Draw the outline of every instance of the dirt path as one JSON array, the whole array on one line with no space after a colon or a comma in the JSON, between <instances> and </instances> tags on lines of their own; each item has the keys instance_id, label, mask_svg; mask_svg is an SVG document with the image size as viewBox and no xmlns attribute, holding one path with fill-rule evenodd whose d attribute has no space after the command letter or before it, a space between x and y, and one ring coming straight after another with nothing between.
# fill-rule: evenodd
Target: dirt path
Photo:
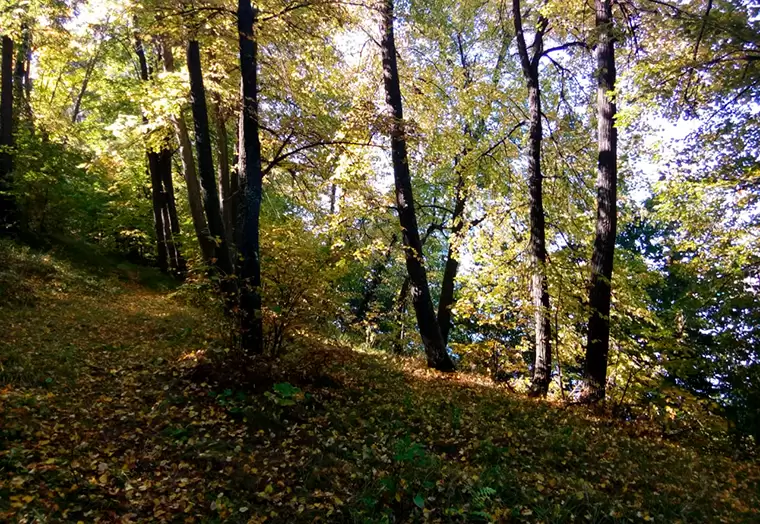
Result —
<instances>
[{"instance_id":1,"label":"dirt path","mask_svg":"<svg viewBox=\"0 0 760 524\"><path fill-rule=\"evenodd\" d=\"M165 482L176 475L177 464L152 460L164 451L157 439L166 425L166 397L172 373L171 363L183 353L204 345L197 332L199 312L183 306L163 294L114 281L102 281L96 288L72 289L53 281L41 292L34 307L5 309L0 330L5 334L0 345L4 384L0 393L0 415L3 444L0 453L0 520L23 517L30 521L54 513L67 520L91 520L93 516L143 514L145 507L171 506L170 497L179 479Z\"/></svg>"}]
</instances>

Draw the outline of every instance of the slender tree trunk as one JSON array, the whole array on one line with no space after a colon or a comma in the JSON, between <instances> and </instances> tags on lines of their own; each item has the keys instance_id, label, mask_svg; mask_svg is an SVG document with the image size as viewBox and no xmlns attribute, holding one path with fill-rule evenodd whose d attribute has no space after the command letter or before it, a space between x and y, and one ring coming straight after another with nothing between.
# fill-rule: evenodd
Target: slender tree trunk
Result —
<instances>
[{"instance_id":1,"label":"slender tree trunk","mask_svg":"<svg viewBox=\"0 0 760 524\"><path fill-rule=\"evenodd\" d=\"M168 249L166 241L166 228L164 223L162 181L160 176L159 155L153 151L147 152L148 164L148 171L151 183L151 188L152 206L154 218L154 229L156 238L157 258L157 262L159 269L163 272L168 272L169 266L169 260Z\"/></svg>"},{"instance_id":2,"label":"slender tree trunk","mask_svg":"<svg viewBox=\"0 0 760 524\"><path fill-rule=\"evenodd\" d=\"M239 170L241 121L242 111L239 116L235 121L235 124L232 165L230 173L230 191L229 200L226 205L232 219L232 229L229 234L236 250L240 244L240 236L238 230L238 226L240 194L240 177Z\"/></svg>"},{"instance_id":3,"label":"slender tree trunk","mask_svg":"<svg viewBox=\"0 0 760 524\"><path fill-rule=\"evenodd\" d=\"M173 237L171 229L171 220L169 215L168 208L165 203L166 196L165 192L162 196L164 197L164 205L161 210L162 214L162 222L164 230L164 235L167 251L168 261L172 274L178 274L178 264L177 249Z\"/></svg>"},{"instance_id":4,"label":"slender tree trunk","mask_svg":"<svg viewBox=\"0 0 760 524\"><path fill-rule=\"evenodd\" d=\"M198 41L192 40L188 42L187 53L187 59L190 78L191 93L195 130L195 138L199 172L202 189L203 201L210 233L216 243L215 255L216 259L215 266L221 274L223 284L222 291L227 295L225 299L229 305L234 292L233 267L224 229L214 171L206 98L201 66L199 46Z\"/></svg>"},{"instance_id":5,"label":"slender tree trunk","mask_svg":"<svg viewBox=\"0 0 760 524\"><path fill-rule=\"evenodd\" d=\"M427 357L428 366L443 371L451 371L455 368L446 348L433 306L423 259L423 254L415 211L407 151L393 27L393 0L381 0L381 44L383 72L386 102L392 110L391 146L396 193L396 200L401 228L407 269L410 278L412 299L416 314L420 333Z\"/></svg>"},{"instance_id":6,"label":"slender tree trunk","mask_svg":"<svg viewBox=\"0 0 760 524\"><path fill-rule=\"evenodd\" d=\"M241 293L241 344L243 351L254 354L262 352L263 332L262 318L260 249L259 240L260 215L262 196L262 180L261 149L259 135L257 87L257 43L254 32L255 15L250 0L238 0L238 20L240 63L242 79L242 99L238 172L240 179L239 191L242 191L241 207L238 218L238 228L240 236L239 254L242 258L241 275L243 286Z\"/></svg>"},{"instance_id":7,"label":"slender tree trunk","mask_svg":"<svg viewBox=\"0 0 760 524\"><path fill-rule=\"evenodd\" d=\"M437 315L437 319L440 326L442 336L444 343L448 343L450 331L452 326L452 309L454 302L454 294L456 277L458 272L459 262L454 248L450 245L448 248L444 271L441 283L441 291L440 295ZM452 231L452 238L454 234Z\"/></svg>"},{"instance_id":8,"label":"slender tree trunk","mask_svg":"<svg viewBox=\"0 0 760 524\"><path fill-rule=\"evenodd\" d=\"M531 392L535 396L546 396L551 378L552 362L551 346L550 301L546 276L546 256L545 221L542 192L541 147L542 136L540 92L536 78L535 84L529 86L530 126L529 187L530 217L530 248L532 271L531 295L534 312L535 342L535 356Z\"/></svg>"},{"instance_id":9,"label":"slender tree trunk","mask_svg":"<svg viewBox=\"0 0 760 524\"><path fill-rule=\"evenodd\" d=\"M585 369L585 378L582 399L587 402L596 402L604 399L609 348L611 293L611 284L615 243L617 230L617 131L614 124L616 109L611 93L615 89L616 75L611 0L595 0L596 24L599 34L599 41L596 48L597 68L598 161L597 178L597 206L596 231L591 264L591 276L589 290L589 305L591 310L588 328Z\"/></svg>"},{"instance_id":10,"label":"slender tree trunk","mask_svg":"<svg viewBox=\"0 0 760 524\"><path fill-rule=\"evenodd\" d=\"M522 69L528 88L530 125L528 155L529 198L530 212L530 235L529 248L531 260L531 300L534 312L535 342L535 357L531 389L531 394L535 396L545 396L550 382L552 365L551 348L550 301L545 273L546 259L545 220L543 208L541 158L542 128L541 96L539 78L539 64L543 51L543 35L547 26L546 18L539 16L532 48L533 56L529 56L522 25L520 0L513 0L513 16L516 36Z\"/></svg>"},{"instance_id":11,"label":"slender tree trunk","mask_svg":"<svg viewBox=\"0 0 760 524\"><path fill-rule=\"evenodd\" d=\"M215 245L210 236L204 211L200 185L198 179L195 160L193 154L192 147L184 117L181 112L177 116L172 118L172 122L178 143L184 178L186 183L188 201L194 228L204 262L210 266L215 255ZM165 45L163 50L164 70L172 73L175 69L173 56L170 45Z\"/></svg>"},{"instance_id":12,"label":"slender tree trunk","mask_svg":"<svg viewBox=\"0 0 760 524\"><path fill-rule=\"evenodd\" d=\"M464 216L466 201L465 181L458 161L455 167L458 174L458 178L456 187L455 204L452 217L452 226L448 244L447 255L441 285L441 290L438 307L437 318L443 340L447 345L452 322L452 309L454 301L455 282L459 266L458 256L456 244L457 239L464 227Z\"/></svg>"},{"instance_id":13,"label":"slender tree trunk","mask_svg":"<svg viewBox=\"0 0 760 524\"><path fill-rule=\"evenodd\" d=\"M405 328L404 323L404 316L406 312L410 283L408 275L404 280L400 289L396 302L395 313L396 321L399 327L399 331L393 347L394 353L399 355L404 353Z\"/></svg>"},{"instance_id":14,"label":"slender tree trunk","mask_svg":"<svg viewBox=\"0 0 760 524\"><path fill-rule=\"evenodd\" d=\"M169 268L169 249L167 245L167 228L164 221L164 215L165 197L163 189L163 178L161 174L162 162L160 153L147 148L146 152L148 160L148 170L151 183L151 192L154 221L154 228L156 237L157 259L158 266L163 272L167 272ZM136 36L135 49L139 61L140 75L142 82L148 82L150 78L144 47L140 38ZM147 123L147 118L143 116L143 121Z\"/></svg>"},{"instance_id":15,"label":"slender tree trunk","mask_svg":"<svg viewBox=\"0 0 760 524\"><path fill-rule=\"evenodd\" d=\"M227 241L231 242L233 238L235 216L231 213L233 208L231 194L230 173L229 148L226 124L222 109L220 96L216 95L214 105L214 120L218 157L218 175L220 199L225 227L225 230L228 236Z\"/></svg>"},{"instance_id":16,"label":"slender tree trunk","mask_svg":"<svg viewBox=\"0 0 760 524\"><path fill-rule=\"evenodd\" d=\"M13 134L13 79L12 75L13 49L13 42L8 36L2 36L2 60L0 70L0 190L0 228L4 230L10 228L15 214L15 203L13 198L5 192L10 191L12 184L13 160L12 149L14 145Z\"/></svg>"},{"instance_id":17,"label":"slender tree trunk","mask_svg":"<svg viewBox=\"0 0 760 524\"><path fill-rule=\"evenodd\" d=\"M95 52L88 62L85 72L85 75L73 108L72 115L72 123L76 123L81 108L81 104L87 89L89 82L98 60L99 60L101 50L104 36L102 35L99 41Z\"/></svg>"},{"instance_id":18,"label":"slender tree trunk","mask_svg":"<svg viewBox=\"0 0 760 524\"><path fill-rule=\"evenodd\" d=\"M337 185L333 183L330 187L330 215L334 215L336 211L337 189Z\"/></svg>"},{"instance_id":19,"label":"slender tree trunk","mask_svg":"<svg viewBox=\"0 0 760 524\"><path fill-rule=\"evenodd\" d=\"M13 85L14 98L17 104L17 109L14 114L14 128L17 132L19 126L24 118L28 129L32 129L32 116L25 86L28 82L29 76L28 67L31 50L31 33L25 24L22 30L22 40L16 51L17 54L15 63Z\"/></svg>"},{"instance_id":20,"label":"slender tree trunk","mask_svg":"<svg viewBox=\"0 0 760 524\"><path fill-rule=\"evenodd\" d=\"M165 206L168 228L170 236L166 236L171 242L170 251L173 261L173 269L180 275L184 275L187 270L186 262L181 252L179 240L180 230L180 226L177 212L175 195L173 185L172 162L172 152L167 148L159 151L161 177L165 195Z\"/></svg>"}]
</instances>

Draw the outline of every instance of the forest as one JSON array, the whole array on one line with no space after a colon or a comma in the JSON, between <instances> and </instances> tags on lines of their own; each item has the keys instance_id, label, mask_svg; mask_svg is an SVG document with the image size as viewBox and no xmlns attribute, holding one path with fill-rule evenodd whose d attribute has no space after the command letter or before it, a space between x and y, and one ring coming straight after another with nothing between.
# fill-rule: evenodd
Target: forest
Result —
<instances>
[{"instance_id":1,"label":"forest","mask_svg":"<svg viewBox=\"0 0 760 524\"><path fill-rule=\"evenodd\" d=\"M134 0L0 0L0 520L10 522L738 522L760 522L760 6L747 0Z\"/></svg>"}]
</instances>

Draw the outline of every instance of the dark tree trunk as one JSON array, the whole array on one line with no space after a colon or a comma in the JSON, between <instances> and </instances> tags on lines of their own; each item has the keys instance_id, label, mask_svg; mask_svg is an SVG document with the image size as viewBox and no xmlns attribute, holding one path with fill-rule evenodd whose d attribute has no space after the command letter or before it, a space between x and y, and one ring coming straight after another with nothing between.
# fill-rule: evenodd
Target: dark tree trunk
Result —
<instances>
[{"instance_id":1,"label":"dark tree trunk","mask_svg":"<svg viewBox=\"0 0 760 524\"><path fill-rule=\"evenodd\" d=\"M151 183L151 194L154 219L154 228L156 239L157 261L158 266L163 272L167 272L170 264L169 257L169 248L167 244L167 233L169 229L165 223L164 216L165 196L163 189L163 178L161 173L163 160L160 153L147 148L148 170ZM135 50L139 61L140 75L142 82L148 82L150 78L144 47L141 39L136 37L135 44ZM147 118L143 116L143 121L147 123Z\"/></svg>"},{"instance_id":2,"label":"dark tree trunk","mask_svg":"<svg viewBox=\"0 0 760 524\"><path fill-rule=\"evenodd\" d=\"M337 185L333 183L330 187L330 215L334 215L336 211L337 189Z\"/></svg>"},{"instance_id":3,"label":"dark tree trunk","mask_svg":"<svg viewBox=\"0 0 760 524\"><path fill-rule=\"evenodd\" d=\"M164 272L168 272L169 266L169 257L166 239L166 233L167 229L164 222L164 208L162 186L162 182L160 174L160 165L159 154L153 151L147 152L148 164L148 171L151 183L151 188L152 206L154 218L154 229L156 237L157 249L157 263L160 270Z\"/></svg>"},{"instance_id":4,"label":"dark tree trunk","mask_svg":"<svg viewBox=\"0 0 760 524\"><path fill-rule=\"evenodd\" d=\"M14 97L17 104L17 109L14 114L14 124L16 131L23 120L28 129L32 129L32 116L31 109L27 95L30 91L29 78L29 72L31 49L31 34L27 26L22 27L22 39L20 45L17 50L17 54L15 63L13 85Z\"/></svg>"},{"instance_id":5,"label":"dark tree trunk","mask_svg":"<svg viewBox=\"0 0 760 524\"><path fill-rule=\"evenodd\" d=\"M11 189L12 183L13 160L12 149L14 144L13 135L13 79L12 75L13 67L13 42L8 36L2 36L2 59L0 73L1 78L0 91L0 191L4 193L0 194L0 228L7 229L11 226L15 213L15 203L13 198L5 192Z\"/></svg>"},{"instance_id":6,"label":"dark tree trunk","mask_svg":"<svg viewBox=\"0 0 760 524\"><path fill-rule=\"evenodd\" d=\"M427 357L428 366L443 371L453 371L454 365L447 351L434 310L429 288L415 211L406 144L393 26L393 0L381 0L381 39L382 61L386 103L392 108L391 146L396 194L396 199L408 274L410 278L412 299L420 333Z\"/></svg>"},{"instance_id":7,"label":"dark tree trunk","mask_svg":"<svg viewBox=\"0 0 760 524\"><path fill-rule=\"evenodd\" d=\"M162 213L162 221L164 229L164 235L167 251L169 266L172 274L177 274L177 251L171 230L171 221L166 204L166 193L163 194L164 200L164 204L161 209ZM162 167L158 169L161 171Z\"/></svg>"},{"instance_id":8,"label":"dark tree trunk","mask_svg":"<svg viewBox=\"0 0 760 524\"><path fill-rule=\"evenodd\" d=\"M234 292L233 267L227 242L221 212L214 171L207 107L198 42L192 39L188 44L187 51L187 60L190 79L191 98L194 121L195 139L203 201L210 234L215 240L215 267L219 271L223 282L222 291L226 295L225 300L229 306Z\"/></svg>"},{"instance_id":9,"label":"dark tree trunk","mask_svg":"<svg viewBox=\"0 0 760 524\"><path fill-rule=\"evenodd\" d=\"M214 120L218 157L218 174L220 198L222 209L222 214L225 226L225 230L228 236L227 241L231 243L234 236L234 226L235 216L232 212L234 207L231 194L230 173L229 148L226 124L221 105L221 100L217 95L214 105Z\"/></svg>"},{"instance_id":10,"label":"dark tree trunk","mask_svg":"<svg viewBox=\"0 0 760 524\"><path fill-rule=\"evenodd\" d=\"M444 344L448 343L452 320L452 309L454 301L455 282L459 265L457 249L455 244L457 239L464 227L464 215L466 203L466 193L464 176L461 170L461 165L458 160L455 167L458 177L456 188L455 203L452 218L452 226L448 244L447 255L441 285L441 290L438 307L437 318Z\"/></svg>"},{"instance_id":11,"label":"dark tree trunk","mask_svg":"<svg viewBox=\"0 0 760 524\"><path fill-rule=\"evenodd\" d=\"M609 320L611 300L611 283L617 224L617 133L614 123L616 107L610 93L615 88L616 76L611 0L595 0L596 19L599 41L596 48L597 70L598 166L597 173L597 206L596 231L591 264L591 276L589 290L589 305L591 310L588 328L585 369L585 377L582 399L587 402L595 402L603 400L605 396L610 327Z\"/></svg>"},{"instance_id":12,"label":"dark tree trunk","mask_svg":"<svg viewBox=\"0 0 760 524\"><path fill-rule=\"evenodd\" d=\"M187 270L186 262L181 252L179 243L180 227L176 206L176 200L173 186L172 163L172 153L170 149L166 148L159 151L159 162L164 193L164 204L169 234L166 238L172 260L172 268L176 271L178 275L184 275Z\"/></svg>"},{"instance_id":13,"label":"dark tree trunk","mask_svg":"<svg viewBox=\"0 0 760 524\"><path fill-rule=\"evenodd\" d=\"M240 62L242 80L242 103L239 136L239 157L238 162L239 190L241 194L238 224L240 242L238 251L242 258L241 269L241 278L243 282L241 293L241 346L244 352L255 354L262 352L263 336L261 288L261 273L259 235L261 202L262 198L262 172L258 114L257 83L257 44L253 30L255 16L250 0L238 0L238 21Z\"/></svg>"},{"instance_id":14,"label":"dark tree trunk","mask_svg":"<svg viewBox=\"0 0 760 524\"><path fill-rule=\"evenodd\" d=\"M188 201L194 228L204 262L208 265L212 265L212 260L215 256L215 245L209 234L207 222L204 212L200 186L188 131L184 118L181 112L177 117L172 119L178 143L184 178L186 183ZM170 45L165 45L163 51L164 69L168 72L173 72L175 68L173 56Z\"/></svg>"},{"instance_id":15,"label":"dark tree trunk","mask_svg":"<svg viewBox=\"0 0 760 524\"><path fill-rule=\"evenodd\" d=\"M88 85L100 56L100 52L103 44L104 35L102 35L99 41L95 52L88 62L85 72L84 78L75 102L72 113L72 123L76 123L81 109L81 104L86 93Z\"/></svg>"},{"instance_id":16,"label":"dark tree trunk","mask_svg":"<svg viewBox=\"0 0 760 524\"><path fill-rule=\"evenodd\" d=\"M545 273L546 259L545 220L543 207L541 157L542 129L541 97L539 78L539 64L543 51L543 35L547 26L546 18L539 16L532 48L533 55L529 56L522 25L520 0L513 0L513 17L520 62L528 89L530 122L528 156L529 201L530 211L530 235L529 248L531 260L531 301L534 313L535 337L535 356L531 389L532 396L545 396L550 382L552 365L551 348L550 303Z\"/></svg>"},{"instance_id":17,"label":"dark tree trunk","mask_svg":"<svg viewBox=\"0 0 760 524\"><path fill-rule=\"evenodd\" d=\"M235 126L233 146L233 155L230 173L230 190L229 201L226 205L232 219L231 224L232 229L229 234L236 250L240 244L238 230L238 226L240 194L239 188L240 182L239 170L241 121L242 111L235 121Z\"/></svg>"}]
</instances>

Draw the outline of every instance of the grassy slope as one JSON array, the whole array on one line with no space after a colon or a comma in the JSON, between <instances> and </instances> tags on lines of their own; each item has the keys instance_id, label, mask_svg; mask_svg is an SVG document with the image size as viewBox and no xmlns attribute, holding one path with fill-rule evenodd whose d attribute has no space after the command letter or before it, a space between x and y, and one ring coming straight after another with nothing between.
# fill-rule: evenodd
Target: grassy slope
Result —
<instances>
[{"instance_id":1,"label":"grassy slope","mask_svg":"<svg viewBox=\"0 0 760 524\"><path fill-rule=\"evenodd\" d=\"M639 426L623 427L608 420L516 396L475 377L462 374L443 376L426 371L418 362L348 350L305 339L304 348L258 371L249 387L239 390L206 383L194 353L217 344L214 325L205 315L138 281L162 287L160 276L129 266L110 273L96 263L83 267L59 256L40 255L0 242L0 464L0 521L36 521L354 522L449 521L548 522L760 522L759 465L734 461L650 436Z\"/></svg>"}]
</instances>

